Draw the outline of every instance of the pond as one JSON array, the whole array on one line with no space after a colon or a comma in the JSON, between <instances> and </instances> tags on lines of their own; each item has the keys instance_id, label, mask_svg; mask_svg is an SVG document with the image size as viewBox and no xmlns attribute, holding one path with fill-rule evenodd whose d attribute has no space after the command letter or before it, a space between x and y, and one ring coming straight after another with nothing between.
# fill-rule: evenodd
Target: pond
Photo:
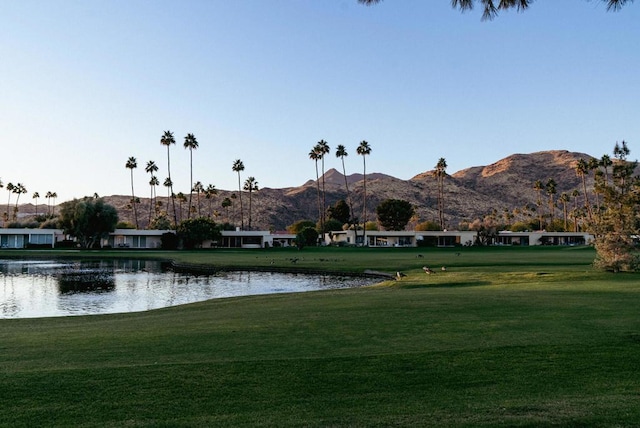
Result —
<instances>
[{"instance_id":1,"label":"pond","mask_svg":"<svg viewBox=\"0 0 640 428\"><path fill-rule=\"evenodd\" d=\"M209 275L197 275L173 272L163 262L142 260L95 260L87 261L73 260L0 260L0 318L25 318L104 314L143 311L219 298L264 294L298 292L356 287L375 283L375 279L344 276L316 275L257 272L220 272Z\"/></svg>"}]
</instances>

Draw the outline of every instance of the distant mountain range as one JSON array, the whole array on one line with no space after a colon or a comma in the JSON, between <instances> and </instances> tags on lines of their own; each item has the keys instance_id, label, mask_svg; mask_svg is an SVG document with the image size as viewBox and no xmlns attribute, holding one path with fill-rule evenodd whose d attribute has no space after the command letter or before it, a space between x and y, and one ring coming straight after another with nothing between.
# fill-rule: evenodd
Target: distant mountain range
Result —
<instances>
[{"instance_id":1,"label":"distant mountain range","mask_svg":"<svg viewBox=\"0 0 640 428\"><path fill-rule=\"evenodd\" d=\"M500 212L528 205L535 206L538 196L533 188L536 179L545 183L552 177L557 183L557 197L563 192L571 193L576 188L582 193L582 181L574 170L579 159L591 160L592 156L583 153L555 150L537 152L529 154L514 154L487 166L476 166L459 171L447 176L445 180L445 218L449 228L456 228L460 221L484 217L494 209ZM277 189L265 188L252 193L252 229L281 230L299 220L306 219L316 221L318 217L317 180L309 180L301 186ZM420 221L430 220L437 221L437 189L433 171L426 171L408 180L403 180L380 173L366 174L368 220L375 219L375 207L384 200L390 198L407 200L415 206ZM344 175L335 169L329 169L324 175L327 206L347 197ZM228 216L232 223L240 225L240 199L235 199L228 211L221 207L222 200L238 192L221 190L211 201L211 209L218 212L217 221L226 221ZM355 173L346 176L356 215L362 219L363 205L363 174ZM133 222L133 213L126 207L132 197L128 195L105 196L104 200L118 209L121 220ZM138 213L140 227L145 227L149 217L149 199L142 197L141 191ZM248 227L248 215L249 205L248 192L243 192L243 203L245 218L245 227ZM209 201L200 196L201 215L209 214ZM23 215L34 210L33 204L21 205L20 211ZM589 187L593 187L593 173L587 181ZM166 206L166 196L158 198ZM181 209L186 217L186 203ZM47 208L41 205L40 212Z\"/></svg>"}]
</instances>

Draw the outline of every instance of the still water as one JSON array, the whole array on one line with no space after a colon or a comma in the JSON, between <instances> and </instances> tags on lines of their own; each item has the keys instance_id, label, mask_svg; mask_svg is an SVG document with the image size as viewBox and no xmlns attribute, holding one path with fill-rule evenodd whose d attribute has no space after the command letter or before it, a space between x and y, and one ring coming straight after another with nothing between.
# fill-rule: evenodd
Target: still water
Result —
<instances>
[{"instance_id":1,"label":"still water","mask_svg":"<svg viewBox=\"0 0 640 428\"><path fill-rule=\"evenodd\" d=\"M161 262L137 260L102 260L98 261L40 260L21 261L0 259L0 318L23 318L137 312L218 298L263 294L297 292L355 287L371 284L376 281L369 278L343 277L332 276L253 272L222 272L210 275L196 275L174 272L165 268Z\"/></svg>"}]
</instances>

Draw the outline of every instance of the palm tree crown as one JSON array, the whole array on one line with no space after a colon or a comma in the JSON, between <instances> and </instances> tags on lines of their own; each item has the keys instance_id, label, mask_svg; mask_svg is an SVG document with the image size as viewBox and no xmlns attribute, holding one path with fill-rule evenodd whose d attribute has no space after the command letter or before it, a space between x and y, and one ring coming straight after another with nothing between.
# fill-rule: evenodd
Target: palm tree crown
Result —
<instances>
[{"instance_id":1,"label":"palm tree crown","mask_svg":"<svg viewBox=\"0 0 640 428\"><path fill-rule=\"evenodd\" d=\"M366 230L367 216L366 193L366 156L371 153L371 147L367 141L362 140L357 148L357 154L363 156L363 192L364 196L363 201L363 240L364 240L363 244L366 245Z\"/></svg>"},{"instance_id":2,"label":"palm tree crown","mask_svg":"<svg viewBox=\"0 0 640 428\"><path fill-rule=\"evenodd\" d=\"M348 153L344 145L338 145L336 149L336 154L335 152L336 157L340 157L343 169L343 174L345 182L345 186L347 193L347 197L349 205L350 217L353 217L353 207L349 189L348 185L348 181L346 173L344 158L348 156ZM351 220L348 222L351 223Z\"/></svg>"},{"instance_id":3,"label":"palm tree crown","mask_svg":"<svg viewBox=\"0 0 640 428\"><path fill-rule=\"evenodd\" d=\"M175 138L170 130L165 131L160 140L161 144L167 147L167 154L168 176L170 190L170 194L173 195L173 181L171 180L170 165L170 146L175 143ZM174 219L174 225L177 225L177 216L175 206L175 201L176 200L172 199L172 203Z\"/></svg>"},{"instance_id":4,"label":"palm tree crown","mask_svg":"<svg viewBox=\"0 0 640 428\"><path fill-rule=\"evenodd\" d=\"M190 133L185 137L183 145L185 149L189 149L190 155L190 183L193 183L193 164L192 159L193 161L192 153L193 155L193 150L198 148L199 145L193 133ZM188 218L190 217L190 213L192 204L192 198L193 188L190 192L189 201L189 208L190 206Z\"/></svg>"},{"instance_id":5,"label":"palm tree crown","mask_svg":"<svg viewBox=\"0 0 640 428\"><path fill-rule=\"evenodd\" d=\"M137 168L137 161L135 157L129 157L126 163L126 168L130 170L130 175L132 195L132 202L136 227L136 229L139 228L138 221L136 204L136 200L134 190L133 169Z\"/></svg>"},{"instance_id":6,"label":"palm tree crown","mask_svg":"<svg viewBox=\"0 0 640 428\"><path fill-rule=\"evenodd\" d=\"M242 171L245 169L243 162L239 159L238 159L236 160L235 160L232 166L232 170L238 174L238 186L240 198L241 218L241 230L245 229L244 228L243 206L242 199L242 193L240 173Z\"/></svg>"}]
</instances>

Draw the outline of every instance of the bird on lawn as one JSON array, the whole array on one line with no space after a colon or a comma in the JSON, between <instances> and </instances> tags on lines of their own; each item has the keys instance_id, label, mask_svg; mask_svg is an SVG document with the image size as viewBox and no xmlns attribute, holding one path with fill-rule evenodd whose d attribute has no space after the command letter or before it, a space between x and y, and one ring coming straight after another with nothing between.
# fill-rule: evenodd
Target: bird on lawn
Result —
<instances>
[{"instance_id":1,"label":"bird on lawn","mask_svg":"<svg viewBox=\"0 0 640 428\"><path fill-rule=\"evenodd\" d=\"M406 274L403 273L398 271L397 273L396 271L396 278L397 280L401 280L404 277L406 277Z\"/></svg>"},{"instance_id":2,"label":"bird on lawn","mask_svg":"<svg viewBox=\"0 0 640 428\"><path fill-rule=\"evenodd\" d=\"M422 268L425 273L427 274L431 274L436 273L427 266L423 266Z\"/></svg>"}]
</instances>

